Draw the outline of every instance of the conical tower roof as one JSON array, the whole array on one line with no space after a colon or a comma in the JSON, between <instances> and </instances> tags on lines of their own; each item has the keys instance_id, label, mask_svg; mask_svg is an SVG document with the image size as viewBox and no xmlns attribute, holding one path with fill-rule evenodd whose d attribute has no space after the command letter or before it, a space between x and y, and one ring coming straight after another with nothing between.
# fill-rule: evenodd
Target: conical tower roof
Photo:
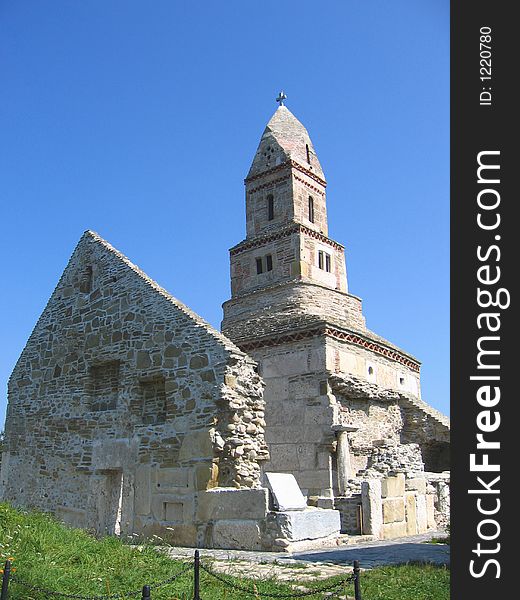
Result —
<instances>
[{"instance_id":1,"label":"conical tower roof","mask_svg":"<svg viewBox=\"0 0 520 600\"><path fill-rule=\"evenodd\" d=\"M260 174L289 160L293 160L319 177L324 180L324 175L309 135L305 127L291 112L286 106L280 105L268 123L264 131L247 177L249 178Z\"/></svg>"}]
</instances>

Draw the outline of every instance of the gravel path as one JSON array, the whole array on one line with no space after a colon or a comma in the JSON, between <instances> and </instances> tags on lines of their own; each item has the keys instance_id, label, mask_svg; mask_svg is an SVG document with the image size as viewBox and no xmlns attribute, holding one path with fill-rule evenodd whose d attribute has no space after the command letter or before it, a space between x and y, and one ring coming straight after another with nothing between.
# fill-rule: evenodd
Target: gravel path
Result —
<instances>
[{"instance_id":1,"label":"gravel path","mask_svg":"<svg viewBox=\"0 0 520 600\"><path fill-rule=\"evenodd\" d=\"M212 561L212 568L220 572L256 578L275 577L288 580L297 575L300 580L308 578L314 580L351 572L353 560L359 560L362 568L368 569L373 567L411 562L426 562L441 565L449 565L449 545L424 543L442 534L429 533L422 535L386 541L362 541L355 544L350 537L349 544L342 547L334 547L295 553L282 553L205 549L200 551L202 560L209 557ZM170 547L161 549L173 558L181 559L193 556L193 549Z\"/></svg>"}]
</instances>

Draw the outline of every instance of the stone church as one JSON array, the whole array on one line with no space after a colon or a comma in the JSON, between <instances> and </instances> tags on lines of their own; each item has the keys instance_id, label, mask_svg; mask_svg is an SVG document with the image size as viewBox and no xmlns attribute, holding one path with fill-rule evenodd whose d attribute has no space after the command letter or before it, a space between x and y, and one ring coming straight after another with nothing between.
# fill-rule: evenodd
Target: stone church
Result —
<instances>
[{"instance_id":1,"label":"stone church","mask_svg":"<svg viewBox=\"0 0 520 600\"><path fill-rule=\"evenodd\" d=\"M449 510L449 420L420 399L420 361L367 328L360 298L348 292L344 246L328 237L325 176L307 131L284 104L280 94L280 105L265 128L245 182L246 238L231 249L231 299L225 302L221 333L162 288L98 235L88 230L80 240L10 376L5 448L0 479L0 498L52 512L66 522L104 534L160 536L175 544L254 549L292 549L334 541L340 532L387 538L422 532L445 524Z\"/></svg>"}]
</instances>

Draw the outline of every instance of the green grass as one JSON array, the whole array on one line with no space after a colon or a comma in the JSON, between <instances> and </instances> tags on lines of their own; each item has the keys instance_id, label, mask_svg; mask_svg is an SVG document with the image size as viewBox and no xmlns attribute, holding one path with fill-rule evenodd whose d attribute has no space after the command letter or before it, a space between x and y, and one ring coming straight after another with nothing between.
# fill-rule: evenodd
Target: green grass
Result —
<instances>
[{"instance_id":1,"label":"green grass","mask_svg":"<svg viewBox=\"0 0 520 600\"><path fill-rule=\"evenodd\" d=\"M430 565L403 565L377 568L363 573L361 578L362 594L363 600L448 600L450 596L449 586L450 578L450 572L447 568Z\"/></svg>"},{"instance_id":2,"label":"green grass","mask_svg":"<svg viewBox=\"0 0 520 600\"><path fill-rule=\"evenodd\" d=\"M60 592L90 596L121 593L121 600L125 598L123 593L138 590L145 584L151 584L169 578L181 569L184 563L170 559L160 553L152 546L132 547L113 537L97 539L84 531L67 527L46 514L16 510L0 502L0 562L13 556L14 576L36 586ZM447 600L449 596L449 570L430 567L409 565L376 569L362 574L363 600ZM193 596L193 573L191 569L172 584L152 591L152 600L190 600ZM201 571L201 596L203 600L245 600L256 597L226 587ZM251 590L256 586L261 598L262 593L290 593L295 591L286 584L272 580L258 581L226 578ZM10 586L10 600L48 600L49 595L30 591L13 582ZM319 589L339 578L333 578L314 584ZM341 594L353 595L353 587L340 588ZM314 594L310 600L322 597Z\"/></svg>"}]
</instances>

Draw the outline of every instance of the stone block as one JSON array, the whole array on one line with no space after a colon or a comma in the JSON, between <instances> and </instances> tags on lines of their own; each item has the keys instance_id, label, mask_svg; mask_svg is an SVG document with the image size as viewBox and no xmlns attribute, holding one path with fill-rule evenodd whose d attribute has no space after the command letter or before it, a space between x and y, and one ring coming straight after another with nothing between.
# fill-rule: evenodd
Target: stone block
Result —
<instances>
[{"instance_id":1,"label":"stone block","mask_svg":"<svg viewBox=\"0 0 520 600\"><path fill-rule=\"evenodd\" d=\"M213 444L210 437L209 432L205 430L206 431L192 432L188 432L184 437L179 453L179 461L204 458L209 457L213 457Z\"/></svg>"},{"instance_id":2,"label":"stone block","mask_svg":"<svg viewBox=\"0 0 520 600\"><path fill-rule=\"evenodd\" d=\"M381 485L381 493L383 498L392 497L397 497L404 496L405 490L405 477L403 473L398 473L397 475L389 477L383 478Z\"/></svg>"},{"instance_id":3,"label":"stone block","mask_svg":"<svg viewBox=\"0 0 520 600\"><path fill-rule=\"evenodd\" d=\"M164 502L164 513L163 520L172 523L183 523L183 514L184 506L182 502Z\"/></svg>"},{"instance_id":4,"label":"stone block","mask_svg":"<svg viewBox=\"0 0 520 600\"><path fill-rule=\"evenodd\" d=\"M426 494L426 501L427 523L427 527L430 529L434 529L437 527L435 519L435 494Z\"/></svg>"},{"instance_id":5,"label":"stone block","mask_svg":"<svg viewBox=\"0 0 520 600\"><path fill-rule=\"evenodd\" d=\"M404 498L386 498L382 500L383 514L383 523L388 524L386 523L400 522L405 520L405 505Z\"/></svg>"},{"instance_id":6,"label":"stone block","mask_svg":"<svg viewBox=\"0 0 520 600\"><path fill-rule=\"evenodd\" d=\"M275 508L280 511L295 510L301 510L307 506L306 501L293 474L285 473L265 473L267 486L272 495Z\"/></svg>"},{"instance_id":7,"label":"stone block","mask_svg":"<svg viewBox=\"0 0 520 600\"><path fill-rule=\"evenodd\" d=\"M108 470L119 469L136 461L138 450L138 442L137 438L133 439L127 438L118 438L114 439L105 439L95 440L92 445L92 466L98 470Z\"/></svg>"},{"instance_id":8,"label":"stone block","mask_svg":"<svg viewBox=\"0 0 520 600\"><path fill-rule=\"evenodd\" d=\"M255 550L262 550L261 534L258 522L254 520L220 520L215 522L212 529L211 542L212 547L217 548L232 549Z\"/></svg>"},{"instance_id":9,"label":"stone block","mask_svg":"<svg viewBox=\"0 0 520 600\"><path fill-rule=\"evenodd\" d=\"M134 509L137 515L149 515L151 508L151 467L148 465L141 465L136 469L134 493Z\"/></svg>"},{"instance_id":10,"label":"stone block","mask_svg":"<svg viewBox=\"0 0 520 600\"><path fill-rule=\"evenodd\" d=\"M363 518L363 534L373 535L379 538L381 534L381 530L383 523L381 489L381 481L378 479L373 479L362 482L361 487L362 514Z\"/></svg>"},{"instance_id":11,"label":"stone block","mask_svg":"<svg viewBox=\"0 0 520 600\"><path fill-rule=\"evenodd\" d=\"M415 493L413 492L405 492L406 517L407 531L407 535L417 535L417 517Z\"/></svg>"},{"instance_id":12,"label":"stone block","mask_svg":"<svg viewBox=\"0 0 520 600\"><path fill-rule=\"evenodd\" d=\"M331 484L330 477L330 472L326 469L313 469L311 470L304 470L296 472L298 482L302 489L311 490L318 490L320 496L324 490L330 489Z\"/></svg>"},{"instance_id":13,"label":"stone block","mask_svg":"<svg viewBox=\"0 0 520 600\"><path fill-rule=\"evenodd\" d=\"M417 525L419 535L427 531L428 524L427 513L426 496L421 494L416 496Z\"/></svg>"},{"instance_id":14,"label":"stone block","mask_svg":"<svg viewBox=\"0 0 520 600\"><path fill-rule=\"evenodd\" d=\"M196 521L203 522L212 520L255 519L262 519L266 517L268 510L268 488L254 489L215 488L198 494L198 503L196 515Z\"/></svg>"},{"instance_id":15,"label":"stone block","mask_svg":"<svg viewBox=\"0 0 520 600\"><path fill-rule=\"evenodd\" d=\"M297 446L294 444L271 444L270 442L270 465L272 469L281 470L294 470L294 465L297 464ZM267 428L266 433L269 433L269 428ZM269 440L267 436L265 440Z\"/></svg>"},{"instance_id":16,"label":"stone block","mask_svg":"<svg viewBox=\"0 0 520 600\"><path fill-rule=\"evenodd\" d=\"M169 524L170 520L179 524L183 523L188 524L192 523L194 518L194 506L192 494L180 494L176 495L170 494L152 494L150 516L157 522Z\"/></svg>"},{"instance_id":17,"label":"stone block","mask_svg":"<svg viewBox=\"0 0 520 600\"><path fill-rule=\"evenodd\" d=\"M270 517L273 521L277 530L276 537L286 539L290 541L310 540L317 539L339 534L341 525L340 522L340 512L335 510L322 509L310 507L304 510L272 513Z\"/></svg>"},{"instance_id":18,"label":"stone block","mask_svg":"<svg viewBox=\"0 0 520 600\"><path fill-rule=\"evenodd\" d=\"M407 523L403 521L401 522L388 523L382 525L381 535L382 539L390 539L404 537L407 535Z\"/></svg>"},{"instance_id":19,"label":"stone block","mask_svg":"<svg viewBox=\"0 0 520 600\"><path fill-rule=\"evenodd\" d=\"M406 479L405 486L406 491L416 491L421 494L426 494L426 488L427 482L425 478L412 478Z\"/></svg>"},{"instance_id":20,"label":"stone block","mask_svg":"<svg viewBox=\"0 0 520 600\"><path fill-rule=\"evenodd\" d=\"M189 488L189 476L192 469L186 468L161 468L156 470L156 486L162 491L179 488Z\"/></svg>"}]
</instances>

